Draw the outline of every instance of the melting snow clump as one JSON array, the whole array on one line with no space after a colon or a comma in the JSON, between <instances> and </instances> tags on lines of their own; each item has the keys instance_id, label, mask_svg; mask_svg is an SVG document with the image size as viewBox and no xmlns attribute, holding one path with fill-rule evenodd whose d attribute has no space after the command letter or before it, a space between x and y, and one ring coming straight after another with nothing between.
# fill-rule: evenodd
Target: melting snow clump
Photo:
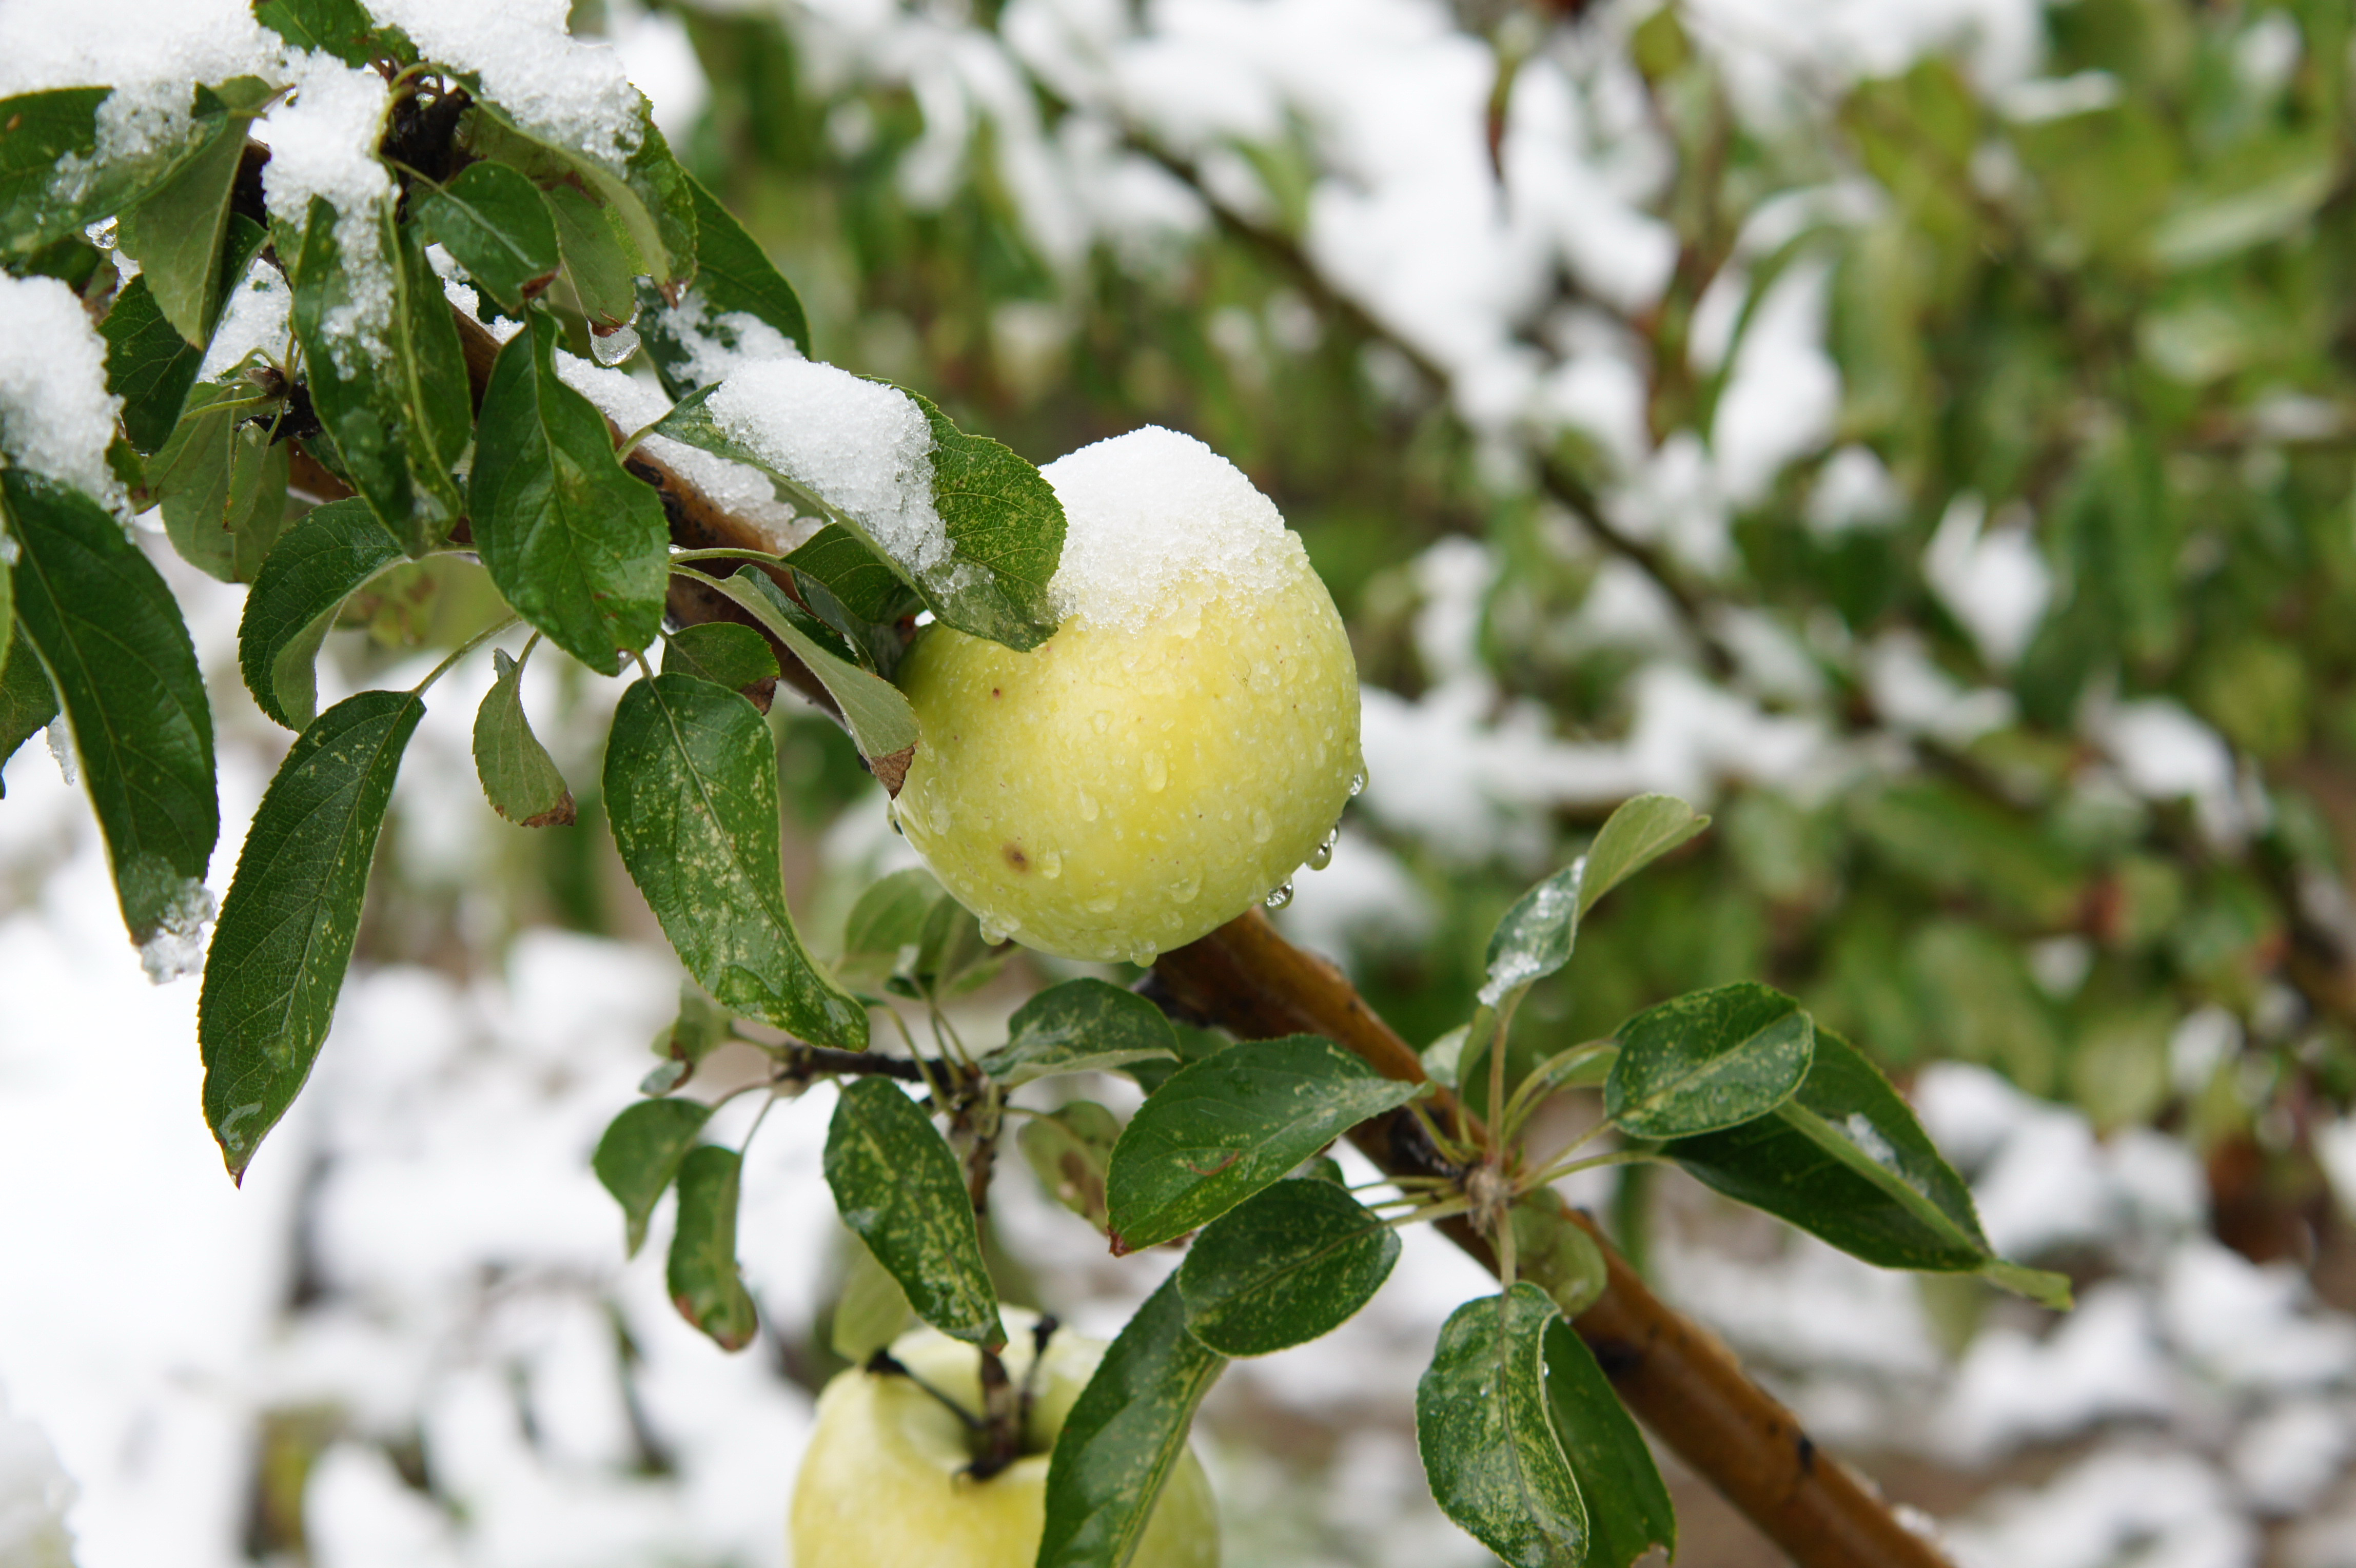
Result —
<instances>
[{"instance_id":1,"label":"melting snow clump","mask_svg":"<svg viewBox=\"0 0 2356 1568\"><path fill-rule=\"evenodd\" d=\"M204 929L217 915L217 902L211 892L198 880L189 878L181 885L157 929L139 947L142 966L151 984L161 985L202 970L205 953Z\"/></svg>"},{"instance_id":2,"label":"melting snow clump","mask_svg":"<svg viewBox=\"0 0 2356 1568\"><path fill-rule=\"evenodd\" d=\"M198 375L200 381L211 381L238 367L257 351L273 357L284 354L288 339L292 295L284 275L269 263L256 259L241 284L230 292Z\"/></svg>"},{"instance_id":3,"label":"melting snow clump","mask_svg":"<svg viewBox=\"0 0 2356 1568\"><path fill-rule=\"evenodd\" d=\"M529 132L618 169L642 141L640 94L630 83L619 53L610 45L574 39L568 31L569 0L372 0L371 9L380 20L402 27L428 59L479 74L485 93Z\"/></svg>"},{"instance_id":4,"label":"melting snow clump","mask_svg":"<svg viewBox=\"0 0 2356 1568\"><path fill-rule=\"evenodd\" d=\"M390 99L390 85L373 70L349 66L323 51L293 57L294 98L273 109L260 127L273 152L263 172L266 199L272 213L291 223L303 224L312 198L324 198L337 212L335 233L348 300L329 311L323 325L340 371L354 373L361 359L374 354L391 318L395 293L381 243L380 205L394 193L391 177L375 156Z\"/></svg>"},{"instance_id":5,"label":"melting snow clump","mask_svg":"<svg viewBox=\"0 0 2356 1568\"><path fill-rule=\"evenodd\" d=\"M1179 586L1194 580L1248 597L1270 595L1282 587L1290 558L1301 550L1274 504L1235 466L1197 439L1160 427L1147 426L1071 453L1042 468L1066 511L1066 531L1060 567L1049 588L1058 616L1101 625L1142 625L1180 602Z\"/></svg>"},{"instance_id":6,"label":"melting snow clump","mask_svg":"<svg viewBox=\"0 0 2356 1568\"><path fill-rule=\"evenodd\" d=\"M724 381L735 370L744 363L804 358L798 347L775 327L746 312L715 313L698 290L689 289L677 306L665 312L665 325L680 340L688 356L683 379L697 387Z\"/></svg>"},{"instance_id":7,"label":"melting snow clump","mask_svg":"<svg viewBox=\"0 0 2356 1568\"><path fill-rule=\"evenodd\" d=\"M10 463L113 505L121 500L121 490L108 467L105 456L121 403L106 391L103 344L72 290L60 281L44 276L0 276L0 451Z\"/></svg>"},{"instance_id":8,"label":"melting snow clump","mask_svg":"<svg viewBox=\"0 0 2356 1568\"><path fill-rule=\"evenodd\" d=\"M781 359L739 365L705 404L719 427L772 467L793 478L860 524L889 556L927 582L954 588L948 532L933 504L932 433L923 409L899 390L816 361Z\"/></svg>"},{"instance_id":9,"label":"melting snow clump","mask_svg":"<svg viewBox=\"0 0 2356 1568\"><path fill-rule=\"evenodd\" d=\"M48 725L44 732L45 742L65 783L70 787L78 782L78 769L70 738L61 720Z\"/></svg>"}]
</instances>

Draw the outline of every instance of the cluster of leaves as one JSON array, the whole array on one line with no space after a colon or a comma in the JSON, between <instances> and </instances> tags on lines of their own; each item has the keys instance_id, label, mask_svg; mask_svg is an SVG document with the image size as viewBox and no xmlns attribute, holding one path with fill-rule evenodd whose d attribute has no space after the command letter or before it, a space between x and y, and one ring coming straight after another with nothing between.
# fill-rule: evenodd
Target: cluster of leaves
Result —
<instances>
[{"instance_id":1,"label":"cluster of leaves","mask_svg":"<svg viewBox=\"0 0 2356 1568\"><path fill-rule=\"evenodd\" d=\"M923 870L899 872L870 887L849 919L842 974L883 988L857 1000L898 1020L893 998L924 1004L936 1049L902 1026L910 1054L859 1056L758 1039L694 992L656 1047L666 1061L608 1129L594 1160L637 1248L660 1196L678 1190L667 1277L679 1311L724 1347L749 1343L758 1318L734 1257L743 1150L701 1141L714 1109L736 1094L797 1092L820 1075L841 1079L823 1163L840 1213L864 1245L835 1319L834 1348L862 1362L915 1318L995 1355L1005 1337L980 1230L995 1144L1007 1123L1043 1187L1124 1252L1184 1241L1185 1261L1119 1336L1053 1451L1042 1568L1119 1563L1134 1545L1204 1394L1229 1359L1282 1352L1330 1333L1370 1301L1398 1259L1400 1223L1465 1218L1499 1255L1505 1289L1459 1309L1443 1331L1419 1394L1419 1427L1433 1492L1449 1514L1513 1564L1622 1567L1654 1543L1674 1544L1675 1518L1643 1440L1570 1321L1605 1289L1604 1255L1548 1189L1570 1171L1620 1162L1671 1163L1875 1264L1977 1274L2062 1305L2063 1283L1994 1257L1961 1181L1878 1069L1787 997L1750 983L1695 993L1637 1014L1608 1038L1569 1047L1516 1079L1499 1047L1532 986L1569 964L1581 919L1606 893L1708 824L1681 802L1655 795L1624 805L1573 865L1528 891L1492 935L1488 987L1472 1019L1427 1054L1428 1081L1389 1079L1331 1041L1310 1035L1237 1042L1171 1022L1146 998L1092 977L1048 986L1014 1012L1004 1045L974 1054L949 1026L939 1004L988 976L1001 955ZM1374 1129L1392 1147L1406 1116L1437 1153L1428 1171L1382 1181L1394 1196L1366 1199L1324 1153L1340 1137ZM1131 1077L1147 1095L1126 1122L1095 1100L1020 1108L1008 1096L1031 1082L1107 1071ZM713 1102L671 1094L715 1046L730 1038L762 1047L774 1070ZM1562 1091L1601 1090L1601 1114L1588 1138L1540 1159L1526 1150L1531 1113ZM1491 1082L1485 1123L1455 1093L1468 1070ZM1607 1133L1620 1146L1582 1160L1579 1147Z\"/></svg>"},{"instance_id":2,"label":"cluster of leaves","mask_svg":"<svg viewBox=\"0 0 2356 1568\"><path fill-rule=\"evenodd\" d=\"M755 695L798 668L839 706L871 767L894 783L918 742L912 712L886 679L916 612L1023 648L1054 629L1043 590L1061 552L1062 513L1037 471L999 444L964 434L932 409L934 495L960 588L941 592L797 474L772 473L776 491L824 526L789 557L751 548L676 552L669 513L693 495L564 379L558 347L642 328L650 368L681 401L659 431L745 461L680 378L755 322L799 349L809 331L796 294L744 230L678 163L639 100L630 152L602 159L547 139L349 0L269 0L257 14L293 48L321 49L391 85L376 156L396 195L355 215L317 196L292 213L265 202L267 149L248 133L291 89L254 78L194 84L184 133L136 158L112 157L102 137L107 87L38 91L0 103L0 253L11 272L61 278L102 317L108 389L123 402L112 466L136 505L158 507L174 548L211 575L251 584L240 631L240 669L257 706L299 736L266 792L223 905L206 968L200 1018L207 1114L232 1175L241 1173L310 1072L352 951L370 864L402 755L445 662L410 692L367 691L318 713L315 662L328 629L372 580L437 555L479 574L510 614L481 635L530 627L477 715L474 747L485 792L502 815L527 827L572 822L576 803L523 711L520 671L542 639L598 674L642 673L619 703L601 789L617 844L693 974L727 1005L820 1043L863 1047L865 1013L809 959L782 893L776 754ZM15 467L0 472L0 504L18 557L0 582L0 761L63 710L106 841L133 940L190 935L219 827L211 720L189 636L165 582L101 500ZM228 306L244 290L287 295L289 332L199 380ZM711 589L739 621L665 629L668 596L682 582ZM451 304L429 244L476 290L480 321ZM669 636L659 674L644 656ZM111 248L84 231L111 221Z\"/></svg>"},{"instance_id":3,"label":"cluster of leaves","mask_svg":"<svg viewBox=\"0 0 2356 1568\"><path fill-rule=\"evenodd\" d=\"M1690 987L1755 975L1806 996L1889 1066L1965 1058L2079 1105L2104 1129L2173 1116L2206 1144L2356 1094L2348 945L2299 891L2355 864L2356 667L2346 500L2356 477L2356 366L2345 287L2356 209L2347 10L2326 0L2217 8L2169 0L2094 0L2044 11L2041 74L2076 94L1999 101L1945 57L1762 122L1740 105L1697 20L1668 3L1624 38L1606 21L1578 47L1623 47L1676 164L1652 210L1676 233L1680 260L1659 307L1612 324L1643 349L1650 435L1708 441L1759 305L1797 269L1830 264L1830 349L1843 377L1837 435L1735 520L1732 558L1708 575L1651 552L1635 561L1684 604L1708 676L1753 691L1738 652L1712 642L1730 610L1783 627L1817 693L1766 696L1919 766L1828 797L1735 786L1714 843L1634 891L1597 930L1589 983L1540 987L1534 1014L1579 1036ZM791 27L688 10L715 105L687 153L799 252L845 274L846 339L874 368L906 363L918 342L947 403L1032 450L1147 418L1197 431L1277 496L1344 607L1366 677L1411 696L1429 680L1411 628L1419 589L1403 562L1447 532L1484 536L1504 566L1484 607L1482 654L1507 696L1541 703L1567 734L1611 737L1632 719L1634 671L1659 654L1568 635L1605 557L1564 553L1557 494L1499 495L1441 395L1401 396L1399 346L1317 273L1304 192L1346 172L1300 126L1230 151L1260 177L1266 201L1205 231L1183 260L1107 251L1075 278L1040 258L986 138L975 140L964 186L923 212L890 198L924 120L896 84L805 82ZM1386 1017L1427 1040L1462 1015L1483 982L1482 939L1523 880L1513 862L1467 868L1403 832L1384 837L1416 871L1437 916L1430 940L1360 954L1359 982ZM2271 804L2242 842L2209 834L2184 806L2141 800L2094 760L2079 721L2091 703L2167 696L2215 728ZM1994 660L1933 585L1922 557L1958 496L2032 542L2054 585L2046 615L2017 661ZM1862 649L1909 633L1958 687L2005 694L1986 734L1946 743L1881 714ZM1869 452L1892 480L1893 511L1847 531L1809 526L1816 487L1837 449ZM2246 1022L2251 1059L2179 1081L2169 1052L2177 1020L2211 1004ZM1532 455L1606 496L1628 478L1576 436ZM1529 321L1614 314L1566 278ZM1737 306L1723 351L1694 352L1704 299ZM1048 349L992 328L1016 316L1061 327ZM1500 113L1528 48L1498 36ZM1592 823L1564 811L1546 827L1569 836ZM1865 187L1869 202L1794 199ZM1755 213L1773 247L1742 242ZM1496 17L1460 6L1468 32Z\"/></svg>"}]
</instances>

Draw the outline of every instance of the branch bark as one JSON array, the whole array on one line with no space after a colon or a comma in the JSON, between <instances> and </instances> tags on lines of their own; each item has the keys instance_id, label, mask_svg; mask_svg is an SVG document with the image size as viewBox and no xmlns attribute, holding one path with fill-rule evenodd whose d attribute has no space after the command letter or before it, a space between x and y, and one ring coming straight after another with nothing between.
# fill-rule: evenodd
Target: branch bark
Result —
<instances>
[{"instance_id":1,"label":"branch bark","mask_svg":"<svg viewBox=\"0 0 2356 1568\"><path fill-rule=\"evenodd\" d=\"M1797 1562L1810 1568L1948 1568L1935 1544L1904 1527L1868 1485L1813 1443L1794 1415L1751 1381L1716 1337L1659 1300L1581 1212L1565 1210L1595 1236L1610 1266L1606 1292L1573 1324L1630 1408L1672 1449ZM1156 961L1155 974L1173 1002L1248 1039L1306 1032L1322 1035L1352 1050L1387 1077L1411 1082L1426 1079L1417 1052L1371 1010L1336 968L1287 942L1258 910ZM1413 1117L1403 1110L1354 1130L1352 1140L1389 1175L1446 1175L1446 1167ZM1460 1216L1439 1228L1493 1273L1498 1264L1483 1239ZM1455 1115L1456 1097L1441 1089L1426 1106L1443 1126Z\"/></svg>"}]
</instances>

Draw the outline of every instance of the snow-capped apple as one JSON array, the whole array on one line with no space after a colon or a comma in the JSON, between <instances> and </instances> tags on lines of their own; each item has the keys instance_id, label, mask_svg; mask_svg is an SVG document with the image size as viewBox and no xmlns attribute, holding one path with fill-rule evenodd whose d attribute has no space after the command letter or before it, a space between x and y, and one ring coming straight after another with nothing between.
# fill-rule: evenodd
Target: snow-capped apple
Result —
<instances>
[{"instance_id":1,"label":"snow-capped apple","mask_svg":"<svg viewBox=\"0 0 2356 1568\"><path fill-rule=\"evenodd\" d=\"M1327 842L1344 805L1362 780L1357 676L1343 622L1297 535L1241 471L1197 440L1150 426L1068 455L1042 469L1062 503L1067 529L1060 567L1049 588L1062 624L1048 641L1023 652L935 625L919 633L899 676L919 720L922 740L894 807L897 822L947 888L981 919L986 933L1066 957L1141 962L1205 934L1282 886Z\"/></svg>"}]
</instances>

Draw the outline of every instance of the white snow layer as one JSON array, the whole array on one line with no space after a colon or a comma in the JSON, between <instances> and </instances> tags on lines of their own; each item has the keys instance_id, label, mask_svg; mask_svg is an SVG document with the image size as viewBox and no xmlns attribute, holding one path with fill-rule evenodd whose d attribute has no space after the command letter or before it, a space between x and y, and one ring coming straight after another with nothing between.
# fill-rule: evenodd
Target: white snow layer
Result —
<instances>
[{"instance_id":1,"label":"white snow layer","mask_svg":"<svg viewBox=\"0 0 2356 1568\"><path fill-rule=\"evenodd\" d=\"M105 388L104 345L73 291L55 278L0 276L0 451L9 462L113 506L122 502L122 490L107 467L106 455L121 404Z\"/></svg>"},{"instance_id":2,"label":"white snow layer","mask_svg":"<svg viewBox=\"0 0 2356 1568\"><path fill-rule=\"evenodd\" d=\"M618 169L641 143L639 94L629 80L623 57L611 44L573 38L568 30L569 0L369 0L378 19L402 27L428 59L479 74L486 93L529 132Z\"/></svg>"},{"instance_id":3,"label":"white snow layer","mask_svg":"<svg viewBox=\"0 0 2356 1568\"><path fill-rule=\"evenodd\" d=\"M1049 589L1059 616L1099 626L1140 626L1175 606L1189 584L1245 599L1270 595L1280 585L1288 560L1299 552L1275 506L1232 463L1195 438L1156 426L1147 426L1066 455L1041 469L1064 508L1066 528L1061 564Z\"/></svg>"},{"instance_id":4,"label":"white snow layer","mask_svg":"<svg viewBox=\"0 0 2356 1568\"><path fill-rule=\"evenodd\" d=\"M0 8L0 97L65 86L112 86L116 91L101 106L96 162L134 156L176 139L191 123L192 82L217 83L241 74L272 75L280 49L279 38L258 25L246 0L11 0Z\"/></svg>"},{"instance_id":5,"label":"white snow layer","mask_svg":"<svg viewBox=\"0 0 2356 1568\"><path fill-rule=\"evenodd\" d=\"M860 524L884 552L921 578L946 587L958 586L953 574L971 567L952 565L947 532L933 504L932 432L924 412L905 392L820 362L778 358L739 363L704 405L720 427L772 467L787 475Z\"/></svg>"},{"instance_id":6,"label":"white snow layer","mask_svg":"<svg viewBox=\"0 0 2356 1568\"><path fill-rule=\"evenodd\" d=\"M293 225L305 225L312 199L325 199L336 214L334 233L346 282L346 299L322 323L339 371L357 375L378 351L393 310L394 288L383 249L382 211L395 191L391 176L375 156L391 101L390 84L373 70L348 65L321 50L289 57L294 90L290 99L274 107L256 129L273 153L263 170L264 195L273 216Z\"/></svg>"},{"instance_id":7,"label":"white snow layer","mask_svg":"<svg viewBox=\"0 0 2356 1568\"><path fill-rule=\"evenodd\" d=\"M11 1415L5 1391L0 1390L0 1563L14 1568L73 1568L72 1541L64 1518L74 1498L75 1487L59 1465L48 1437L36 1423Z\"/></svg>"}]
</instances>

